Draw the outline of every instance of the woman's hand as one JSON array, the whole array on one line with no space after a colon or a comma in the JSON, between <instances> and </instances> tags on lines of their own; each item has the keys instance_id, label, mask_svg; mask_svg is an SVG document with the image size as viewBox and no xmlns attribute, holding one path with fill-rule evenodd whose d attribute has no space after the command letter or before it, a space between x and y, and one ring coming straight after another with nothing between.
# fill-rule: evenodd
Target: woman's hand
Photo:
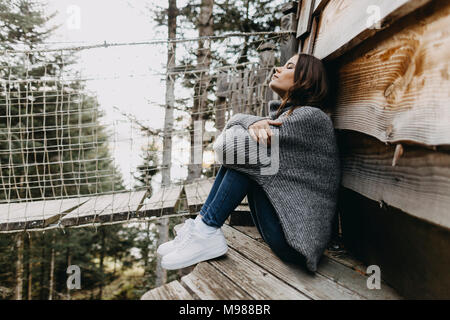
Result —
<instances>
[{"instance_id":1,"label":"woman's hand","mask_svg":"<svg viewBox=\"0 0 450 320\"><path fill-rule=\"evenodd\" d=\"M264 119L266 120L261 120L254 123L250 126L248 130L250 135L256 142L261 143L268 145L270 145L271 139L271 137L273 134L272 130L271 130L269 125L272 125L279 126L283 123L279 121L269 120L268 120Z\"/></svg>"}]
</instances>

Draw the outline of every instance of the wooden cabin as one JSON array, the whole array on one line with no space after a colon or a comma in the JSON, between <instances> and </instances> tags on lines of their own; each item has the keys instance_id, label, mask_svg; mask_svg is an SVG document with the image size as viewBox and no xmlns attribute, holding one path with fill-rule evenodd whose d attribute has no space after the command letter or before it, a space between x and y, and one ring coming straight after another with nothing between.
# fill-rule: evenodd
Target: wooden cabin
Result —
<instances>
[{"instance_id":1,"label":"wooden cabin","mask_svg":"<svg viewBox=\"0 0 450 320\"><path fill-rule=\"evenodd\" d=\"M307 52L325 61L335 88L333 95L335 107L331 115L337 134L343 164L342 181L338 206L339 226L337 234L342 243L330 244L315 276L280 261L261 240L254 227L248 226L245 211L233 214L224 230L231 248L225 257L198 264L193 271L181 279L152 290L144 295L142 299L388 299L407 298L446 299L450 298L450 94L449 66L450 48L450 2L435 0L304 0L288 2L280 8L284 15L281 21L282 29L293 32L283 40L281 56L281 64L297 52ZM370 273L366 266L378 266L383 280L381 289L369 289L367 283Z\"/></svg>"}]
</instances>

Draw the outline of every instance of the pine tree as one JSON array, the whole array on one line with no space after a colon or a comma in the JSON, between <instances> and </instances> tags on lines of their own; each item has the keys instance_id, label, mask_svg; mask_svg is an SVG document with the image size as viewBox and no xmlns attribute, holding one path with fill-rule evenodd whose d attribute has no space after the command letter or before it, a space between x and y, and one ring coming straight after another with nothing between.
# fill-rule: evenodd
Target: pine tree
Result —
<instances>
[{"instance_id":1,"label":"pine tree","mask_svg":"<svg viewBox=\"0 0 450 320\"><path fill-rule=\"evenodd\" d=\"M53 15L45 14L45 6L34 0L0 0L0 53L0 78L8 81L1 83L0 98L0 158L2 184L0 191L0 200L56 198L62 196L72 196L123 190L122 178L111 164L106 131L98 122L102 115L97 100L87 92L82 81L76 80L78 75L71 69L77 58L72 51L54 52L31 51L27 53L12 50L32 50L41 46L56 28L47 26ZM95 288L104 283L104 277L95 261L101 249L97 247L97 234L90 230L76 229L63 232L52 230L36 237L26 247L26 255L22 254L22 234L18 252L12 235L0 235L0 295L5 298L13 298L14 291L7 288L21 287L17 297L24 297L24 287L28 298L61 299L61 292L66 292L66 271L68 259L83 268L84 289ZM119 234L122 227L118 226L107 230L105 242ZM60 82L60 77L75 78L73 81ZM121 244L118 251L129 250ZM23 272L25 265L27 270L27 278ZM69 251L71 259L66 258ZM47 80L41 81L45 76Z\"/></svg>"}]
</instances>

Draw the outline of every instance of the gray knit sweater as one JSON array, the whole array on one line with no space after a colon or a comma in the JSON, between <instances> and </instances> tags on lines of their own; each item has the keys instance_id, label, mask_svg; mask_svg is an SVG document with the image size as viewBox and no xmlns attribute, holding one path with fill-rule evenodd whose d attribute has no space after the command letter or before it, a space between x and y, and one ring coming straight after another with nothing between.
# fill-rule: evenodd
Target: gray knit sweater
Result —
<instances>
[{"instance_id":1,"label":"gray knit sweater","mask_svg":"<svg viewBox=\"0 0 450 320\"><path fill-rule=\"evenodd\" d=\"M288 244L302 254L306 259L306 265L309 270L315 272L319 261L330 240L336 208L338 188L340 183L341 174L338 150L332 120L320 108L305 106L295 109L291 115L286 117L287 111L293 105L287 104L279 118L276 118L276 113L281 101L269 101L270 118L244 114L236 114L229 120L220 136L216 140L214 147L218 161L226 167L234 169L247 175L262 187L275 209L278 216ZM279 119L282 123L281 127L270 126L275 135L269 148L265 149L252 140L247 130L250 125L261 119ZM267 155L261 158L261 152Z\"/></svg>"}]
</instances>

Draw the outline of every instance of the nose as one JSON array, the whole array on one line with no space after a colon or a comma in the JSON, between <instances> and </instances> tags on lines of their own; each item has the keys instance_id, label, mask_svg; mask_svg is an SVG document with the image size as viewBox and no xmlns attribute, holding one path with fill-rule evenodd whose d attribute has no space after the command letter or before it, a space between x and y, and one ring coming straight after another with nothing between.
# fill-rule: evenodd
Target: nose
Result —
<instances>
[{"instance_id":1,"label":"nose","mask_svg":"<svg viewBox=\"0 0 450 320\"><path fill-rule=\"evenodd\" d=\"M275 73L281 73L281 67L276 67L275 69Z\"/></svg>"}]
</instances>

